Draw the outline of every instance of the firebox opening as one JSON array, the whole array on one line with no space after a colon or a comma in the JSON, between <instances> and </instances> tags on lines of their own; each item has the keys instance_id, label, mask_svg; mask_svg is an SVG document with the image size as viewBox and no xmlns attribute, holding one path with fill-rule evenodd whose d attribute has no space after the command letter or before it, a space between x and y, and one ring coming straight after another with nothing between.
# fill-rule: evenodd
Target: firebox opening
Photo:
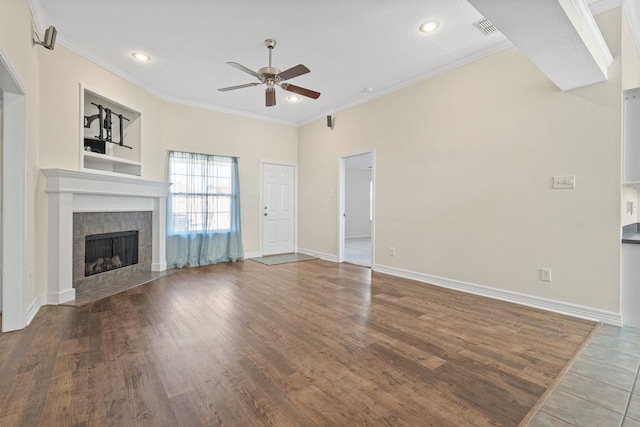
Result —
<instances>
[{"instance_id":1,"label":"firebox opening","mask_svg":"<svg viewBox=\"0 0 640 427\"><path fill-rule=\"evenodd\" d=\"M132 230L113 233L109 233L90 235L85 236L85 277L136 264L138 263L138 230Z\"/></svg>"}]
</instances>

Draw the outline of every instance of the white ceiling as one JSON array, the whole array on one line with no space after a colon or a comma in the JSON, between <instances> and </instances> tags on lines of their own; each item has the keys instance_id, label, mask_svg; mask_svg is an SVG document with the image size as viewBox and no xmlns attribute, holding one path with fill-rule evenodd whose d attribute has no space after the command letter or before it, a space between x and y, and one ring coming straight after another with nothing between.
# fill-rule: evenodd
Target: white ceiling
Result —
<instances>
[{"instance_id":1,"label":"white ceiling","mask_svg":"<svg viewBox=\"0 0 640 427\"><path fill-rule=\"evenodd\" d=\"M499 32L486 36L472 24L484 17L465 0L344 0L338 1L292 0L240 0L221 2L202 0L108 0L29 0L40 32L51 24L58 29L57 42L99 64L163 99L295 125L303 124L511 46L511 42ZM216 88L254 82L253 77L227 65L226 61L234 61L256 71L268 64L268 51L263 42L268 37L279 42L273 52L273 66L284 70L301 63L310 68L311 73L289 80L293 84L323 93L318 100L303 98L297 105L286 101L287 92L277 87L277 106L265 107L264 85L219 93ZM417 29L421 23L432 18L438 20L441 26L434 34L423 34ZM147 63L135 62L129 54L137 50L147 52L153 59Z\"/></svg>"}]
</instances>

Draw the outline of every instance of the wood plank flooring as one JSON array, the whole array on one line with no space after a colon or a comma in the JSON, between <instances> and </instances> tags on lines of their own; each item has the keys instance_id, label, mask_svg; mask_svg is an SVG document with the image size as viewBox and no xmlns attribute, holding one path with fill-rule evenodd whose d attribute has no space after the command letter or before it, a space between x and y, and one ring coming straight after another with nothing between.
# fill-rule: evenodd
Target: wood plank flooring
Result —
<instances>
[{"instance_id":1,"label":"wood plank flooring","mask_svg":"<svg viewBox=\"0 0 640 427\"><path fill-rule=\"evenodd\" d=\"M22 331L0 334L0 426L376 426L518 426L596 325L590 322L380 274L361 267L318 260L270 266L248 261L185 269L142 286L82 307L43 306L30 327Z\"/></svg>"}]
</instances>

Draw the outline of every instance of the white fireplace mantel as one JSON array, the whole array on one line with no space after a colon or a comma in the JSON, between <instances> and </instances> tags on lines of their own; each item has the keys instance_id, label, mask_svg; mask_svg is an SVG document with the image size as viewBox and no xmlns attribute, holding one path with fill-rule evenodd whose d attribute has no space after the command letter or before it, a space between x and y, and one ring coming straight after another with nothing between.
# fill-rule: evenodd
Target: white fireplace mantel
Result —
<instances>
[{"instance_id":1,"label":"white fireplace mantel","mask_svg":"<svg viewBox=\"0 0 640 427\"><path fill-rule=\"evenodd\" d=\"M165 229L166 219L166 201L171 183L144 180L140 179L58 169L41 169L45 179L45 191L47 195L48 208L47 217L48 281L47 304L59 304L75 299L75 290L72 285L73 263L73 212L107 212L152 211L152 271L166 271Z\"/></svg>"}]
</instances>

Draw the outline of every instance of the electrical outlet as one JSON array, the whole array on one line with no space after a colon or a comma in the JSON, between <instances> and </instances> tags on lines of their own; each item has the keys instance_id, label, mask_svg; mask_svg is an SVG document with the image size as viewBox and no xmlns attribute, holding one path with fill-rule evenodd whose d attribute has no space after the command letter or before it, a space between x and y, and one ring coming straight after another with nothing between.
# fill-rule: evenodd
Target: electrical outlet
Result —
<instances>
[{"instance_id":1,"label":"electrical outlet","mask_svg":"<svg viewBox=\"0 0 640 427\"><path fill-rule=\"evenodd\" d=\"M396 252L395 247L389 247L388 252L389 256L395 256L396 254Z\"/></svg>"},{"instance_id":2,"label":"electrical outlet","mask_svg":"<svg viewBox=\"0 0 640 427\"><path fill-rule=\"evenodd\" d=\"M540 280L543 281L547 282L551 282L551 269L543 268L542 268L540 270Z\"/></svg>"}]
</instances>

